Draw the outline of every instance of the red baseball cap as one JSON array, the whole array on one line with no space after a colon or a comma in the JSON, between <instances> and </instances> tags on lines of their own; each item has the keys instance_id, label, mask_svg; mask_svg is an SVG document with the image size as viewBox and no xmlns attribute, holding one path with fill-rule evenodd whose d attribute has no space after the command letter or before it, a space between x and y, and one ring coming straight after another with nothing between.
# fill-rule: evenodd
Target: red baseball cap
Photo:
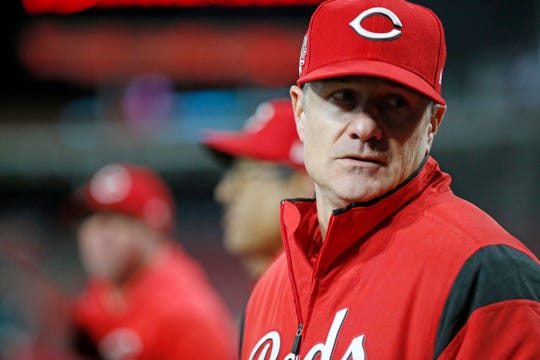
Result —
<instances>
[{"instance_id":1,"label":"red baseball cap","mask_svg":"<svg viewBox=\"0 0 540 360\"><path fill-rule=\"evenodd\" d=\"M163 180L154 172L146 167L121 163L113 163L103 167L92 176L82 189L82 199L85 206L92 211L102 211L122 213L140 219L152 228L164 232L171 232L174 222L174 204L172 194Z\"/></svg>"},{"instance_id":2,"label":"red baseball cap","mask_svg":"<svg viewBox=\"0 0 540 360\"><path fill-rule=\"evenodd\" d=\"M364 0L360 1L340 0L330 0L321 4L313 14L303 43L300 57L298 85L311 81L330 78L357 75L381 77L401 84L420 92L438 103L445 104L441 92L442 76L446 55L444 30L441 22L433 12L425 7L402 0Z\"/></svg>"},{"instance_id":3,"label":"red baseball cap","mask_svg":"<svg viewBox=\"0 0 540 360\"><path fill-rule=\"evenodd\" d=\"M238 132L211 130L204 130L202 144L222 154L233 157L242 157L282 164L297 169L304 169L303 154L303 146L297 134L292 105L290 99L276 99L259 104L253 115L247 120L242 130Z\"/></svg>"}]
</instances>

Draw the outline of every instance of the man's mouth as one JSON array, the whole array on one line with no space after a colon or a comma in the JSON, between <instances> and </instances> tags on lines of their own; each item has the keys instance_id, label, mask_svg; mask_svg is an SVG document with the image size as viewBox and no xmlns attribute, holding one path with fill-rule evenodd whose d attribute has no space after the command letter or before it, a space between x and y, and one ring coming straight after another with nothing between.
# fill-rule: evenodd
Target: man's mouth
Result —
<instances>
[{"instance_id":1,"label":"man's mouth","mask_svg":"<svg viewBox=\"0 0 540 360\"><path fill-rule=\"evenodd\" d=\"M385 165L386 163L385 159L384 158L380 156L366 155L349 154L347 155L341 156L340 159L347 160L355 161L361 163L367 163L379 165Z\"/></svg>"}]
</instances>

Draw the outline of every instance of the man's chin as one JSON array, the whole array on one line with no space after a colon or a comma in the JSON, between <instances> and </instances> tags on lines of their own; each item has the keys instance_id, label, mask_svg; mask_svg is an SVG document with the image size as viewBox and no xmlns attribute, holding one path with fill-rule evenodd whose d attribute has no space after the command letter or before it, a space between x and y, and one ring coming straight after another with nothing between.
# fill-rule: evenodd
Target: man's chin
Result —
<instances>
[{"instance_id":1,"label":"man's chin","mask_svg":"<svg viewBox=\"0 0 540 360\"><path fill-rule=\"evenodd\" d=\"M362 186L360 189L356 186L351 186L348 190L343 191L340 197L343 207L353 203L361 203L368 202L377 198L382 195L386 192L382 187L376 186L369 186L371 187Z\"/></svg>"}]
</instances>

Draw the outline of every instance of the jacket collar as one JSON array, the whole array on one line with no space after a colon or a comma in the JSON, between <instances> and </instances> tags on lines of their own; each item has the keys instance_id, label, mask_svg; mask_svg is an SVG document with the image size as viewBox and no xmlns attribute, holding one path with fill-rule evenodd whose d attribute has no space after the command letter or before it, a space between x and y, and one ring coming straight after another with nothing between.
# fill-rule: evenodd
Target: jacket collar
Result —
<instances>
[{"instance_id":1,"label":"jacket collar","mask_svg":"<svg viewBox=\"0 0 540 360\"><path fill-rule=\"evenodd\" d=\"M418 195L437 177L448 180L444 183L449 183L449 176L441 172L437 163L432 157L426 157L426 159L415 173L396 188L376 199L363 203L354 203L344 208L334 210L329 220L326 238L323 243L318 225L315 199L293 199L283 201L281 205L282 233L289 263L291 259L291 254L294 254L295 262L300 258L308 266L316 265L317 271L325 271L335 258L357 241L364 241L367 234L373 230Z\"/></svg>"}]
</instances>

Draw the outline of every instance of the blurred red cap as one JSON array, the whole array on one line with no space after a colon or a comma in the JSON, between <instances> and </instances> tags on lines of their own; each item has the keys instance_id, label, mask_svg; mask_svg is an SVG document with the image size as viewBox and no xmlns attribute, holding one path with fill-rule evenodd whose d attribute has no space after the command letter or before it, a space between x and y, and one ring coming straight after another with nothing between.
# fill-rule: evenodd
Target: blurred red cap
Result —
<instances>
[{"instance_id":1,"label":"blurred red cap","mask_svg":"<svg viewBox=\"0 0 540 360\"><path fill-rule=\"evenodd\" d=\"M174 219L174 204L171 191L162 179L154 172L146 167L129 164L113 163L103 167L94 174L85 185L83 189L83 201L85 206L94 211L103 211L121 213L138 218L150 227L163 232L169 232L173 229Z\"/></svg>"},{"instance_id":2,"label":"blurred red cap","mask_svg":"<svg viewBox=\"0 0 540 360\"><path fill-rule=\"evenodd\" d=\"M277 99L260 104L255 112L246 122L242 130L238 132L211 130L206 130L203 135L202 144L220 153L233 157L242 157L282 164L297 169L304 169L303 154L303 146L297 134L292 106L290 99Z\"/></svg>"}]
</instances>

